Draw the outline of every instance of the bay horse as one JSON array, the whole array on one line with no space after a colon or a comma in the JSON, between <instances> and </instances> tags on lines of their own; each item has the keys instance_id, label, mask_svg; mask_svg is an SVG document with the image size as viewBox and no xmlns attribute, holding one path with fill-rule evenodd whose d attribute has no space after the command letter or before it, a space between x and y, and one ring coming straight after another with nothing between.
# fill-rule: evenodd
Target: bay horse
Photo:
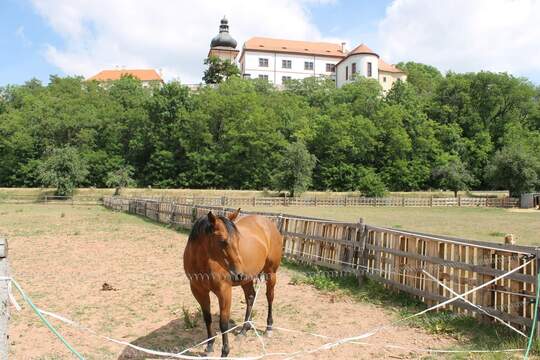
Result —
<instances>
[{"instance_id":1,"label":"bay horse","mask_svg":"<svg viewBox=\"0 0 540 360\"><path fill-rule=\"evenodd\" d=\"M233 286L242 286L247 306L244 321L249 321L256 292L253 285L255 279L260 275L264 275L266 280L266 294L268 305L266 334L270 337L273 323L272 306L277 271L281 261L283 239L275 224L268 218L256 215L248 215L237 220L240 209L226 217L217 215L210 212L196 220L191 230L183 256L184 270L190 281L191 290L201 308L209 340L215 336L215 332L212 328L210 297L209 293L213 292L218 298L220 314L219 324L222 335L222 348L221 357L227 357L229 350L228 333ZM214 339L208 341L205 352L209 353L213 351ZM240 333L243 336L252 327L245 322Z\"/></svg>"}]
</instances>

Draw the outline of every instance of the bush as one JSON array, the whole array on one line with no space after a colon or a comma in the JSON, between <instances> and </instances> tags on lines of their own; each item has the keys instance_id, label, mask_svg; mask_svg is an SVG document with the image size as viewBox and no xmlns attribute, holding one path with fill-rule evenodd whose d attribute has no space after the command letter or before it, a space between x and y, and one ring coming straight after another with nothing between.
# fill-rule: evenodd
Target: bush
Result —
<instances>
[{"instance_id":1,"label":"bush","mask_svg":"<svg viewBox=\"0 0 540 360\"><path fill-rule=\"evenodd\" d=\"M71 196L75 188L81 184L85 179L88 173L86 165L75 148L69 146L62 148L54 148L39 166L39 178L44 186L51 186L56 188L55 194L59 196Z\"/></svg>"}]
</instances>

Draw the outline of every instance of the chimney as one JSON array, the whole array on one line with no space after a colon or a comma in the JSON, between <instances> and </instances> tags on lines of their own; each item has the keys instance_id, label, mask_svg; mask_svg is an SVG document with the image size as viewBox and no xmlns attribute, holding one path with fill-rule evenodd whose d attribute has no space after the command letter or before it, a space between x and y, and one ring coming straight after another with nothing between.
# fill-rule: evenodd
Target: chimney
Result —
<instances>
[{"instance_id":1,"label":"chimney","mask_svg":"<svg viewBox=\"0 0 540 360\"><path fill-rule=\"evenodd\" d=\"M344 53L345 53L345 46L346 42L341 42L341 52Z\"/></svg>"}]
</instances>

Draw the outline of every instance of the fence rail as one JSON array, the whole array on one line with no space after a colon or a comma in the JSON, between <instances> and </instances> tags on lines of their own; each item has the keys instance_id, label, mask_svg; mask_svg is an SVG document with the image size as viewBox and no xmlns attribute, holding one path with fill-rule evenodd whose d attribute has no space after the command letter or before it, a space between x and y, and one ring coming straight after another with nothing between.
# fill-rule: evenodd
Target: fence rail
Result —
<instances>
[{"instance_id":1,"label":"fence rail","mask_svg":"<svg viewBox=\"0 0 540 360\"><path fill-rule=\"evenodd\" d=\"M399 290L415 296L428 304L438 303L453 297L452 291L460 294L522 265L539 254L537 249L529 246L507 245L419 233L373 226L362 222L352 223L268 212L256 212L242 211L243 215L254 213L267 216L275 221L284 237L284 256L314 265L365 276L381 283L389 288ZM535 261L489 286L466 296L467 300L479 306L485 311L515 325L530 327L533 319L537 264ZM226 215L235 209L222 206L179 203L165 200L106 197L103 204L108 208L140 215L164 223L170 223L189 230L195 219L212 211ZM465 301L461 300L447 305L446 309L483 318L487 316Z\"/></svg>"},{"instance_id":2,"label":"fence rail","mask_svg":"<svg viewBox=\"0 0 540 360\"><path fill-rule=\"evenodd\" d=\"M458 197L449 198L427 197L362 197L337 196L333 197L294 197L290 198L286 197L142 197L151 200L168 201L193 205L206 205L240 207L250 206L259 207L294 206L353 207L362 207L366 206L379 207L491 207L508 208L519 207L520 202L520 198Z\"/></svg>"},{"instance_id":3,"label":"fence rail","mask_svg":"<svg viewBox=\"0 0 540 360\"><path fill-rule=\"evenodd\" d=\"M166 197L145 196L139 197L151 200L169 201L194 205L206 205L240 207L250 206L259 207L294 206L301 206L308 207L312 206L335 207L362 207L366 206L377 207L486 207L511 208L519 207L521 199L508 197L501 198L479 197L454 197L450 198L432 197L369 197L347 196L303 197L228 197L224 196L204 197L189 196L185 197ZM8 196L0 196L0 203L46 203L69 204L102 204L102 196L79 195L69 196L39 195L10 195Z\"/></svg>"}]
</instances>

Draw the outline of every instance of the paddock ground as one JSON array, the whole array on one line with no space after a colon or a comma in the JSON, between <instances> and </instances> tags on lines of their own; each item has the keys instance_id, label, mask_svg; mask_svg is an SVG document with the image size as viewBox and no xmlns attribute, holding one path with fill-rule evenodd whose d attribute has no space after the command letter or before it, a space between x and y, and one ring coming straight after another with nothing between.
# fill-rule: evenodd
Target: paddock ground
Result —
<instances>
[{"instance_id":1,"label":"paddock ground","mask_svg":"<svg viewBox=\"0 0 540 360\"><path fill-rule=\"evenodd\" d=\"M503 243L505 234L511 233L515 235L516 243L524 245L540 245L540 211L536 210L488 208L477 208L455 207L442 208L436 207L431 208L375 207L304 207L289 206L285 207L243 207L244 210L254 210L278 212L347 221L357 221L361 216L365 223L382 226L457 237Z\"/></svg>"},{"instance_id":2,"label":"paddock ground","mask_svg":"<svg viewBox=\"0 0 540 360\"><path fill-rule=\"evenodd\" d=\"M39 307L62 314L106 335L141 346L167 351L179 351L205 338L204 324L197 313L198 307L190 292L188 282L182 272L182 254L187 235L135 216L112 212L101 207L29 204L9 205L0 205L0 232L9 238L9 257L13 276L17 279ZM321 292L309 285L290 283L295 271L283 268L279 275L274 310L275 326L323 334L340 338L359 334L396 319L399 309L391 309L365 302L354 301L345 294ZM370 346L348 344L300 358L305 359L326 359L421 358L421 353L385 348L384 344L423 348L454 348L460 345L457 340L448 336L428 334L425 330L406 326L397 326L366 339ZM11 356L15 359L72 359L71 355L25 305L19 314L13 310L10 325ZM88 359L144 359L123 346L106 342L53 320L61 332ZM270 352L289 352L317 347L325 343L323 339L275 330L273 337L266 342ZM231 337L231 356L258 355L263 351L252 332L246 339ZM244 311L243 296L239 288L235 288L232 319L241 323ZM255 307L255 321L262 325L266 316L265 296L261 296ZM194 328L187 329L183 309L198 321ZM216 301L213 297L214 327L218 329ZM101 291L105 282L116 290ZM220 343L218 338L214 355L219 355ZM201 354L201 348L192 354Z\"/></svg>"}]
</instances>

